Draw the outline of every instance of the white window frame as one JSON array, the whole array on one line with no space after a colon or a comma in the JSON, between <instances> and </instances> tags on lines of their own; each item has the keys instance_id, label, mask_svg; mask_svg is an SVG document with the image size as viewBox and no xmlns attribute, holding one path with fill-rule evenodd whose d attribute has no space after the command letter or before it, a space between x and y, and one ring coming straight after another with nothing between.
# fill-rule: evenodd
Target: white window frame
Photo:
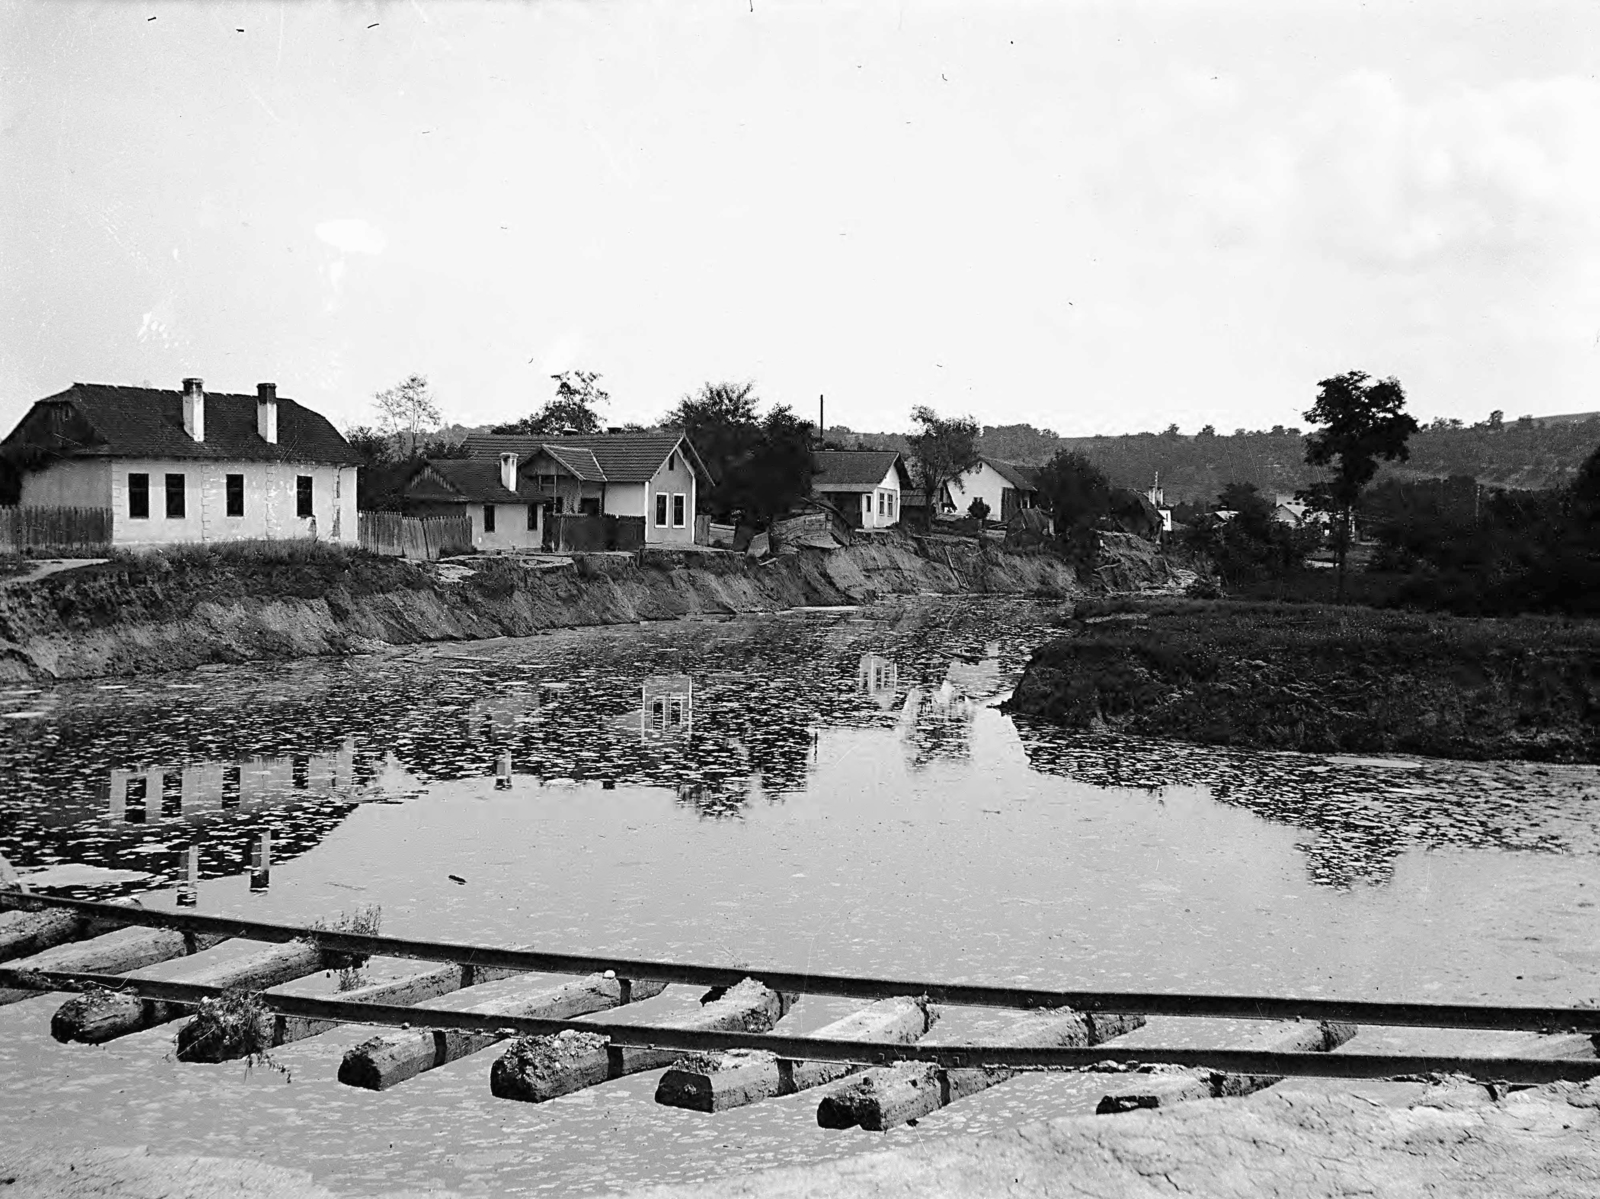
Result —
<instances>
[{"instance_id":1,"label":"white window frame","mask_svg":"<svg viewBox=\"0 0 1600 1199\"><path fill-rule=\"evenodd\" d=\"M654 506L655 528L667 528L670 515L670 495L666 492L655 492L654 497Z\"/></svg>"},{"instance_id":2,"label":"white window frame","mask_svg":"<svg viewBox=\"0 0 1600 1199\"><path fill-rule=\"evenodd\" d=\"M688 510L686 493L672 493L671 515L673 521L672 528L686 528Z\"/></svg>"}]
</instances>

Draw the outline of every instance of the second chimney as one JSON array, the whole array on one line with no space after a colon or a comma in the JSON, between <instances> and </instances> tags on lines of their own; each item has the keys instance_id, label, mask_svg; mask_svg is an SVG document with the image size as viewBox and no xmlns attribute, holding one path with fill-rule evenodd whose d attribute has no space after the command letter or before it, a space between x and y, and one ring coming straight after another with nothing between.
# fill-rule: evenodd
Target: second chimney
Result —
<instances>
[{"instance_id":1,"label":"second chimney","mask_svg":"<svg viewBox=\"0 0 1600 1199\"><path fill-rule=\"evenodd\" d=\"M275 383L258 383L257 425L258 433L266 442L274 444L278 443L278 407Z\"/></svg>"},{"instance_id":2,"label":"second chimney","mask_svg":"<svg viewBox=\"0 0 1600 1199\"><path fill-rule=\"evenodd\" d=\"M196 443L204 441L205 423L205 396L202 378L184 378L182 388L182 417L185 431Z\"/></svg>"},{"instance_id":3,"label":"second chimney","mask_svg":"<svg viewBox=\"0 0 1600 1199\"><path fill-rule=\"evenodd\" d=\"M517 476L518 454L514 452L504 452L499 455L500 469L500 477L502 485L508 491L516 491Z\"/></svg>"}]
</instances>

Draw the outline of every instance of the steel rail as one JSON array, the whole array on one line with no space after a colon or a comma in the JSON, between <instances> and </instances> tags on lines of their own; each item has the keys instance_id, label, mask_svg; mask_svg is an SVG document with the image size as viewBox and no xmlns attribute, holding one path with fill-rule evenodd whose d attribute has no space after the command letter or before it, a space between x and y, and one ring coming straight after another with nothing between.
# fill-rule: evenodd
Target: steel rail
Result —
<instances>
[{"instance_id":1,"label":"steel rail","mask_svg":"<svg viewBox=\"0 0 1600 1199\"><path fill-rule=\"evenodd\" d=\"M360 934L166 910L133 907L0 890L0 908L63 908L111 922L277 943L298 939L313 941L327 951L358 957L386 956L494 967L526 972L585 975L613 970L618 976L708 987L730 987L749 976L778 991L872 1000L914 995L950 1005L1024 1009L1072 1008L1081 1011L1134 1012L1152 1015L1280 1020L1307 1019L1378 1025L1600 1034L1600 1008L1378 1002L1313 998L1031 988L796 972L758 967L724 967L602 956L544 952Z\"/></svg>"},{"instance_id":2,"label":"steel rail","mask_svg":"<svg viewBox=\"0 0 1600 1199\"><path fill-rule=\"evenodd\" d=\"M624 1023L518 1017L268 992L255 995L266 1010L288 1016L362 1024L450 1029L507 1035L549 1035L572 1030L606 1037L615 1044L695 1051L765 1050L782 1059L835 1061L866 1065L924 1062L951 1069L979 1067L1024 1070L1082 1069L1107 1062L1188 1066L1242 1074L1352 1078L1383 1078L1436 1074L1463 1074L1487 1081L1514 1083L1580 1082L1600 1076L1600 1059L1480 1058L1444 1055L1335 1054L1106 1044L1090 1048L1026 1047L975 1044L927 1045L801 1037L761 1033L700 1031ZM236 992L205 985L91 973L18 970L0 967L0 986L49 992L108 990L197 1007Z\"/></svg>"}]
</instances>

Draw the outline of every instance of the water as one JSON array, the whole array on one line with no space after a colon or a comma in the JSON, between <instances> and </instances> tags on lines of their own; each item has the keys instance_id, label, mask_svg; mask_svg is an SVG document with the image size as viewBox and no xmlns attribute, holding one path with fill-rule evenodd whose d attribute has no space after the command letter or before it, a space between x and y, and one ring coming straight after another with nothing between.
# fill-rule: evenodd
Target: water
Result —
<instances>
[{"instance_id":1,"label":"water","mask_svg":"<svg viewBox=\"0 0 1600 1199\"><path fill-rule=\"evenodd\" d=\"M146 680L0 691L0 852L37 886L95 897L157 891L144 902L297 922L381 904L385 932L583 952L1041 986L1266 992L1334 997L1570 1004L1600 993L1600 773L1593 769L1257 754L1080 735L1014 720L993 709L1046 629L1031 603L925 601L880 609L583 631L276 667L227 667ZM271 1067L178 1065L171 1056L172 1025L99 1047L55 1045L46 1031L57 998L0 1008L0 1122L18 1140L255 1157L312 1170L323 1184L357 1193L403 1188L579 1194L807 1161L1090 1109L1093 1077L1020 1078L889 1135L818 1130L815 1091L712 1117L655 1106L653 1073L535 1107L492 1099L486 1083L492 1050L374 1095L335 1082L339 1057L367 1034L354 1028L279 1049ZM1156 1019L1136 1036L1148 1044L1227 1040L1235 1026ZM806 998L790 1019L801 1033L846 1013L848 1002ZM636 1014L680 1010L696 993L672 987ZM983 1032L1003 1015L951 1011L961 1031ZM1374 1048L1385 1034L1369 1029L1350 1048ZM380 960L373 978L417 969ZM294 988L331 991L321 975Z\"/></svg>"}]
</instances>

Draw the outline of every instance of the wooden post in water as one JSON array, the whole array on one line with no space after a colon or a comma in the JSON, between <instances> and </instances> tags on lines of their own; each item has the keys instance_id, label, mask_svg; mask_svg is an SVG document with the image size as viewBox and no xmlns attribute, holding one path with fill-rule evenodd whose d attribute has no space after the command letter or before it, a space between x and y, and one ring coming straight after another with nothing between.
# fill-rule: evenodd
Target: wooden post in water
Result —
<instances>
[{"instance_id":1,"label":"wooden post in water","mask_svg":"<svg viewBox=\"0 0 1600 1199\"><path fill-rule=\"evenodd\" d=\"M340 1082L363 1089L382 1090L414 1076L490 1047L504 1037L500 1034L424 1027L385 1032L347 1051L337 1074ZM641 980L629 981L601 973L555 985L531 983L520 994L475 1005L466 1010L487 1015L563 1019L609 1009L661 993L666 984ZM419 1022L426 1019L426 1012L419 1012Z\"/></svg>"},{"instance_id":2,"label":"wooden post in water","mask_svg":"<svg viewBox=\"0 0 1600 1199\"><path fill-rule=\"evenodd\" d=\"M54 1013L50 1033L59 1042L102 1043L173 1020L193 1010L185 1005L118 993L95 992L71 997ZM326 955L313 943L296 941L262 948L247 957L224 963L208 962L201 957L170 976L170 980L218 987L227 990L261 990L323 970Z\"/></svg>"},{"instance_id":3,"label":"wooden post in water","mask_svg":"<svg viewBox=\"0 0 1600 1199\"><path fill-rule=\"evenodd\" d=\"M765 1098L790 1094L831 1082L863 1069L851 1063L780 1059L763 1051L732 1051L719 1055L696 1055L680 1060L662 1076L655 1094L656 1103L713 1113L751 1104ZM808 1035L826 1039L913 1042L921 1038L940 1017L939 1009L918 998L884 999Z\"/></svg>"},{"instance_id":4,"label":"wooden post in water","mask_svg":"<svg viewBox=\"0 0 1600 1199\"><path fill-rule=\"evenodd\" d=\"M263 828L260 832L252 854L252 865L249 888L253 892L268 890L270 882L271 854L271 829Z\"/></svg>"},{"instance_id":5,"label":"wooden post in water","mask_svg":"<svg viewBox=\"0 0 1600 1199\"><path fill-rule=\"evenodd\" d=\"M859 1127L873 1131L884 1131L1008 1080L1017 1073L1010 1069L974 1067L944 1068L928 1063L908 1062L870 1070L821 1099L817 1114L818 1125L827 1128ZM987 1041L997 1046L1042 1047L1088 1047L1143 1026L1142 1014L1084 1013L1060 1009L1026 1018ZM938 1043L937 1034L925 1043Z\"/></svg>"},{"instance_id":6,"label":"wooden post in water","mask_svg":"<svg viewBox=\"0 0 1600 1199\"><path fill-rule=\"evenodd\" d=\"M176 902L179 907L197 907L198 899L199 865L200 861L200 846L197 842L189 845L184 855L184 880L177 890Z\"/></svg>"},{"instance_id":7,"label":"wooden post in water","mask_svg":"<svg viewBox=\"0 0 1600 1199\"><path fill-rule=\"evenodd\" d=\"M607 1080L671 1065L682 1053L674 1049L612 1045L605 1036L569 1031L551 1036L519 1037L491 1068L491 1090L494 1096L528 1102L544 1102ZM699 1011L663 1022L663 1027L688 1030L768 1032L793 1004L796 996L779 993L752 979L746 979L718 996L715 990L707 995Z\"/></svg>"},{"instance_id":8,"label":"wooden post in water","mask_svg":"<svg viewBox=\"0 0 1600 1199\"><path fill-rule=\"evenodd\" d=\"M1140 1109L1164 1107L1199 1099L1249 1094L1281 1082L1281 1076L1225 1074L1200 1068L1175 1067L1131 1074L1098 1101L1096 1114L1112 1114ZM1357 1035L1358 1026L1341 1023L1306 1021L1277 1024L1253 1032L1239 1048L1269 1052L1329 1052Z\"/></svg>"}]
</instances>

